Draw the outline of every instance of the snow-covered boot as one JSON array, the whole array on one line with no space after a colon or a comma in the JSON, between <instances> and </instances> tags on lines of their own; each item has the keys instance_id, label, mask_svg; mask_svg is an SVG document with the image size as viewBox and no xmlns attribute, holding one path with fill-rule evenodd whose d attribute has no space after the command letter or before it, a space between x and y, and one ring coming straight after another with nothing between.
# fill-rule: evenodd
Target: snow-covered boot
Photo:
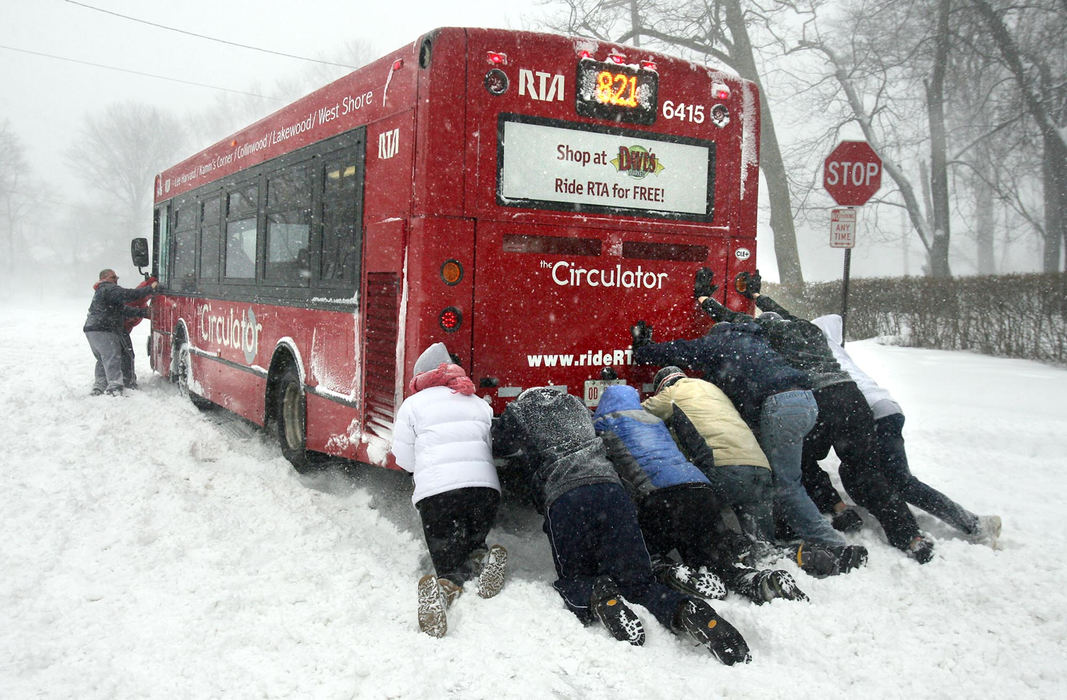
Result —
<instances>
[{"instance_id":1,"label":"snow-covered boot","mask_svg":"<svg viewBox=\"0 0 1067 700\"><path fill-rule=\"evenodd\" d=\"M490 598L498 594L504 585L507 565L507 551L502 545L494 544L484 553L476 563L475 569L478 573L478 595L483 598Z\"/></svg>"},{"instance_id":2,"label":"snow-covered boot","mask_svg":"<svg viewBox=\"0 0 1067 700\"><path fill-rule=\"evenodd\" d=\"M435 575L427 574L420 578L418 585L418 623L421 631L433 637L439 638L444 636L447 632L446 603L444 594Z\"/></svg>"},{"instance_id":3,"label":"snow-covered boot","mask_svg":"<svg viewBox=\"0 0 1067 700\"><path fill-rule=\"evenodd\" d=\"M743 574L734 582L734 590L758 605L779 598L790 600L808 601L808 598L798 586L790 574L781 570L763 570L761 571L750 571Z\"/></svg>"},{"instance_id":4,"label":"snow-covered boot","mask_svg":"<svg viewBox=\"0 0 1067 700\"><path fill-rule=\"evenodd\" d=\"M657 577L664 584L683 593L709 599L723 600L726 596L728 590L721 578L712 572L708 571L706 567L693 568L681 563L676 563L656 571Z\"/></svg>"},{"instance_id":5,"label":"snow-covered boot","mask_svg":"<svg viewBox=\"0 0 1067 700\"><path fill-rule=\"evenodd\" d=\"M591 607L595 615L608 630L615 639L627 642L636 646L642 646L645 640L645 634L641 620L627 605L619 594L617 586L611 578L606 576L600 576L594 584L591 597Z\"/></svg>"},{"instance_id":6,"label":"snow-covered boot","mask_svg":"<svg viewBox=\"0 0 1067 700\"><path fill-rule=\"evenodd\" d=\"M682 602L675 614L673 629L678 634L684 633L697 643L705 647L723 664L730 665L740 662L747 663L751 661L748 645L738 631L729 623L717 615L716 611L705 601L697 598L691 598Z\"/></svg>"},{"instance_id":7,"label":"snow-covered boot","mask_svg":"<svg viewBox=\"0 0 1067 700\"><path fill-rule=\"evenodd\" d=\"M975 531L968 536L968 540L973 543L987 545L994 549L998 547L998 540L1001 532L1002 524L1001 518L996 515L988 515L986 516L978 516L978 522Z\"/></svg>"},{"instance_id":8,"label":"snow-covered boot","mask_svg":"<svg viewBox=\"0 0 1067 700\"><path fill-rule=\"evenodd\" d=\"M798 565L806 573L817 578L821 578L845 573L865 565L867 561L868 553L865 547L858 545L835 546L812 543L803 543L797 547L795 558Z\"/></svg>"}]
</instances>

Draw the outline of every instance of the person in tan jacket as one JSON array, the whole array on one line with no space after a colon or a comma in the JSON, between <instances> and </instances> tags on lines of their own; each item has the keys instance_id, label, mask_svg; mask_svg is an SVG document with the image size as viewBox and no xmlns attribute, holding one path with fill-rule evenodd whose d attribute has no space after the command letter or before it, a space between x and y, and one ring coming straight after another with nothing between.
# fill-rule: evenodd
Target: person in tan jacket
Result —
<instances>
[{"instance_id":1,"label":"person in tan jacket","mask_svg":"<svg viewBox=\"0 0 1067 700\"><path fill-rule=\"evenodd\" d=\"M774 539L773 501L773 478L770 466L754 435L727 396L715 385L703 380L689 377L677 366L667 366L658 371L653 382L654 394L643 402L642 407L666 422L679 446L688 459L706 475L720 501L733 509L744 532L754 540L771 544Z\"/></svg>"}]
</instances>

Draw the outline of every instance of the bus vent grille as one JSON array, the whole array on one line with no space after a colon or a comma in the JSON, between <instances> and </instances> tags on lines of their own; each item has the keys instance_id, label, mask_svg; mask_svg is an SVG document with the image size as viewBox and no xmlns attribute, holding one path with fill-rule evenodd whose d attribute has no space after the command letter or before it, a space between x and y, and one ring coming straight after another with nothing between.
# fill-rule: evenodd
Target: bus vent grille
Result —
<instances>
[{"instance_id":1,"label":"bus vent grille","mask_svg":"<svg viewBox=\"0 0 1067 700\"><path fill-rule=\"evenodd\" d=\"M365 429L382 437L390 437L396 408L396 365L398 334L399 276L394 273L368 273L365 301L366 317L366 334L365 375L366 398Z\"/></svg>"}]
</instances>

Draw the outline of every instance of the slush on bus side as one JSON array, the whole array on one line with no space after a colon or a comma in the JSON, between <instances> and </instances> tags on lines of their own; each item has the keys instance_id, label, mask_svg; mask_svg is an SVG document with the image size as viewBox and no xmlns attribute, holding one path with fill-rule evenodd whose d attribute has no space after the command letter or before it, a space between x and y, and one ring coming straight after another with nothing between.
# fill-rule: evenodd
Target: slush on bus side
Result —
<instances>
[{"instance_id":1,"label":"slush on bus side","mask_svg":"<svg viewBox=\"0 0 1067 700\"><path fill-rule=\"evenodd\" d=\"M390 447L394 416L404 398L414 358L434 342L443 342L497 416L526 388L551 385L595 407L606 386L626 382L647 396L652 369L632 364L629 326L638 318L654 323L658 337L698 337L706 328L706 316L689 299L694 271L709 266L720 282L754 271L758 173L759 97L754 84L709 67L628 46L539 33L474 28L441 28L335 81L157 175L150 259L141 239L134 264L150 268L165 290L153 304L149 355L152 369L176 382L197 406L219 405L273 431L284 454L300 472L314 468L325 454L396 469ZM724 282L714 296L729 308L749 311L751 302Z\"/></svg>"}]
</instances>

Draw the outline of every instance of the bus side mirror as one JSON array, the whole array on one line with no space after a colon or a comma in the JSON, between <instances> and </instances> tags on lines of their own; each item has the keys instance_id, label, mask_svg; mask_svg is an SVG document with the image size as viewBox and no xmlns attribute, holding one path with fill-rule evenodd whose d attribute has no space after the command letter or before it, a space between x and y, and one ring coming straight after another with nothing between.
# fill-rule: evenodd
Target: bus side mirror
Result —
<instances>
[{"instance_id":1,"label":"bus side mirror","mask_svg":"<svg viewBox=\"0 0 1067 700\"><path fill-rule=\"evenodd\" d=\"M149 266L149 248L147 238L136 238L131 241L131 255L134 266L141 268Z\"/></svg>"}]
</instances>

